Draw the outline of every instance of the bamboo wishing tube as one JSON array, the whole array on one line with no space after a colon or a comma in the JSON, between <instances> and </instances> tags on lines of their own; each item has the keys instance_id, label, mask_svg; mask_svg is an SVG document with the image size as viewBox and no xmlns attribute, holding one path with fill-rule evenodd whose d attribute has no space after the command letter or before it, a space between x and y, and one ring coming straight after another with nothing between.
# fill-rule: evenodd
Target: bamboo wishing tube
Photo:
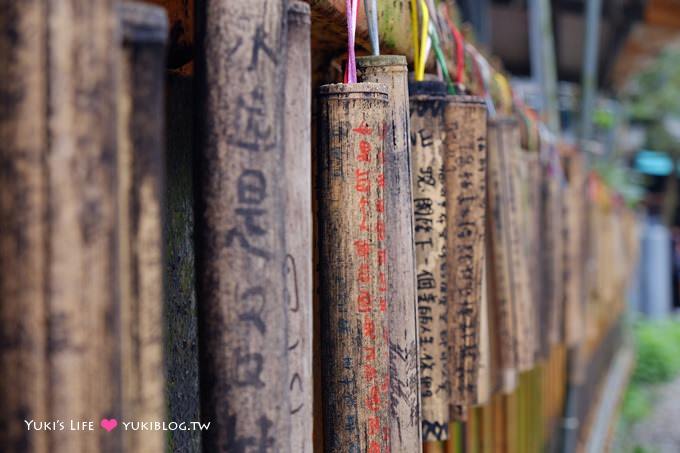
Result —
<instances>
[{"instance_id":1,"label":"bamboo wishing tube","mask_svg":"<svg viewBox=\"0 0 680 453\"><path fill-rule=\"evenodd\" d=\"M48 401L48 366L45 347L48 335L44 325L48 297L45 292L46 266L48 256L45 246L45 238L48 232L45 219L47 195L44 162L47 152L47 122L44 114L47 110L47 102L45 61L46 23L44 5L39 2L25 2L3 1L0 5L0 24L4 31L0 36L0 46L4 62L0 67L0 96L3 112L0 116L0 188L0 269L0 329L3 339L0 343L0 368L2 372L0 383L0 443L4 451L18 453L26 451L41 453L48 451L48 431L27 430L24 420L50 420Z\"/></svg>"},{"instance_id":2,"label":"bamboo wishing tube","mask_svg":"<svg viewBox=\"0 0 680 453\"><path fill-rule=\"evenodd\" d=\"M519 129L517 123L503 123L502 128L502 143L501 150L507 158L509 176L508 195L510 209L509 223L511 267L511 285L513 293L513 302L516 312L515 316L517 331L517 367L520 372L527 371L533 367L536 343L534 336L534 314L532 310L530 286L526 250L526 243L527 239L523 214L526 208L522 187L522 168Z\"/></svg>"},{"instance_id":3,"label":"bamboo wishing tube","mask_svg":"<svg viewBox=\"0 0 680 453\"><path fill-rule=\"evenodd\" d=\"M385 179L383 172L388 114L388 90L386 85L371 83L323 85L319 90L320 104L318 179L319 298L321 306L321 345L325 452L359 451L364 452L390 451L389 380L388 279L385 218L387 209L383 194Z\"/></svg>"},{"instance_id":4,"label":"bamboo wishing tube","mask_svg":"<svg viewBox=\"0 0 680 453\"><path fill-rule=\"evenodd\" d=\"M324 393L324 441L328 452L363 451L388 451L390 438L389 381L388 277L385 218L389 215L384 198L384 165L386 126L388 119L388 90L385 85L373 83L325 85L319 90L320 102L318 190L319 210L319 281L321 308L322 374Z\"/></svg>"},{"instance_id":5,"label":"bamboo wishing tube","mask_svg":"<svg viewBox=\"0 0 680 453\"><path fill-rule=\"evenodd\" d=\"M388 294L388 312L390 336L390 410L392 419L391 434L391 452L416 453L421 447L420 404L420 387L418 368L418 323L415 282L415 254L413 238L413 221L411 179L411 151L409 133L409 113L406 57L401 56L383 55L356 58L359 81L383 83L387 86L389 93L388 123L391 127L388 136L393 145L386 147L385 168L386 245L387 243L389 285Z\"/></svg>"},{"instance_id":6,"label":"bamboo wishing tube","mask_svg":"<svg viewBox=\"0 0 680 453\"><path fill-rule=\"evenodd\" d=\"M47 48L49 98L47 107L49 147L45 162L47 204L46 209L46 236L42 242L47 249L46 276L47 312L46 321L50 328L47 343L49 374L49 420L84 420L121 419L120 325L117 266L117 188L116 104L117 98L116 69L119 45L113 2L106 0L74 0L66 2L45 2L49 32ZM122 430L98 430L75 434L65 429L49 432L50 451L122 451Z\"/></svg>"},{"instance_id":7,"label":"bamboo wishing tube","mask_svg":"<svg viewBox=\"0 0 680 453\"><path fill-rule=\"evenodd\" d=\"M116 6L123 40L119 69L118 198L118 251L120 288L121 358L123 399L122 410L123 420L164 420L165 404L163 365L163 237L164 143L163 136L165 61L165 46L167 34L167 19L164 9L139 3L123 2ZM124 449L131 451L162 451L166 442L163 431L126 431L123 436Z\"/></svg>"},{"instance_id":8,"label":"bamboo wishing tube","mask_svg":"<svg viewBox=\"0 0 680 453\"><path fill-rule=\"evenodd\" d=\"M290 451L290 419L287 332L287 305L280 302L285 289L284 271L286 252L284 234L283 96L286 10L284 1L249 0L233 1L207 0L198 11L204 16L200 22L197 67L200 112L197 135L200 141L197 229L197 265L202 416L212 426L203 434L203 448L209 451L234 451L256 448L285 452Z\"/></svg>"},{"instance_id":9,"label":"bamboo wishing tube","mask_svg":"<svg viewBox=\"0 0 680 453\"><path fill-rule=\"evenodd\" d=\"M451 382L451 403L458 405L474 405L483 403L489 396L488 382L482 383L483 389L478 384L480 353L484 350L488 358L488 337L482 338L482 323L488 333L485 302L482 283L485 266L486 173L487 169L487 116L485 103L481 98L466 96L452 96L445 110L446 144L445 164L446 182L448 279L447 283L449 314L449 375Z\"/></svg>"},{"instance_id":10,"label":"bamboo wishing tube","mask_svg":"<svg viewBox=\"0 0 680 453\"><path fill-rule=\"evenodd\" d=\"M286 278L285 292L288 310L288 332L290 409L291 425L291 452L312 453L313 403L312 354L312 310L313 284L312 250L310 243L312 237L311 160L311 98L310 9L307 3L300 1L289 2L287 14L288 27L284 125L285 151L284 167L286 184L285 188L286 250L284 270Z\"/></svg>"},{"instance_id":11,"label":"bamboo wishing tube","mask_svg":"<svg viewBox=\"0 0 680 453\"><path fill-rule=\"evenodd\" d=\"M503 150L503 142L502 123L514 121L508 118L499 118L488 121L488 188L487 192L488 214L487 220L490 248L489 258L491 303L494 320L496 343L498 349L499 369L497 386L506 394L513 391L517 384L517 338L515 313L511 281L511 270L510 233L509 181L507 155Z\"/></svg>"},{"instance_id":12,"label":"bamboo wishing tube","mask_svg":"<svg viewBox=\"0 0 680 453\"><path fill-rule=\"evenodd\" d=\"M412 172L414 223L414 236L416 255L417 296L419 316L422 438L425 442L446 440L448 436L450 388L448 370L448 321L446 255L446 189L444 168L446 131L444 123L444 112L448 103L445 83L436 81L428 81L409 84L412 157L413 161Z\"/></svg>"}]
</instances>

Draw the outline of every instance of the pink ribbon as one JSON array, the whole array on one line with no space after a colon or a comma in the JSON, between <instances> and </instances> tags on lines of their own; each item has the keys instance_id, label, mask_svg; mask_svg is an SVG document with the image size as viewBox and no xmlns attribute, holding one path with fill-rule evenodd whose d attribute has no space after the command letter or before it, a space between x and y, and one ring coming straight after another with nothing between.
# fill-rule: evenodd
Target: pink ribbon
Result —
<instances>
[{"instance_id":1,"label":"pink ribbon","mask_svg":"<svg viewBox=\"0 0 680 453\"><path fill-rule=\"evenodd\" d=\"M346 0L347 29L348 31L348 59L344 79L344 83L357 83L356 67L355 40L357 18L357 14L360 4L360 0Z\"/></svg>"}]
</instances>

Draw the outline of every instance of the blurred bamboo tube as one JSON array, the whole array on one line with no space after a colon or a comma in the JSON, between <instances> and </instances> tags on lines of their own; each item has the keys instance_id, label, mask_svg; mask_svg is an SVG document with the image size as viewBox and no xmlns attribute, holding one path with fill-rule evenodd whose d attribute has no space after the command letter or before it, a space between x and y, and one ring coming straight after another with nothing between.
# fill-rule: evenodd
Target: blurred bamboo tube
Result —
<instances>
[{"instance_id":1,"label":"blurred bamboo tube","mask_svg":"<svg viewBox=\"0 0 680 453\"><path fill-rule=\"evenodd\" d=\"M116 9L123 39L119 68L118 141L118 248L121 308L121 357L123 398L122 419L149 421L165 419L165 403L163 365L163 215L164 134L163 117L164 109L165 47L167 32L167 17L164 9L134 2L121 2ZM165 434L161 431L126 431L123 435L124 449L132 451L162 451L165 447Z\"/></svg>"},{"instance_id":2,"label":"blurred bamboo tube","mask_svg":"<svg viewBox=\"0 0 680 453\"><path fill-rule=\"evenodd\" d=\"M444 109L446 134L445 155L446 211L446 243L448 278L447 282L449 359L448 368L451 390L451 404L483 404L488 399L490 392L488 378L489 353L488 332L485 290L482 284L485 267L486 180L487 164L487 114L485 104L481 98L466 96L452 96ZM483 353L486 362L485 376L480 380L480 357Z\"/></svg>"},{"instance_id":3,"label":"blurred bamboo tube","mask_svg":"<svg viewBox=\"0 0 680 453\"><path fill-rule=\"evenodd\" d=\"M402 56L383 55L357 58L358 81L383 83L388 87L389 95L388 122L391 126L389 135L393 146L386 149L385 164L385 187L386 233L389 277L388 306L390 333L390 407L392 420L391 433L391 452L416 453L421 449L420 398L420 388L418 364L418 324L416 296L415 260L411 180L411 160L409 107L406 57Z\"/></svg>"},{"instance_id":4,"label":"blurred bamboo tube","mask_svg":"<svg viewBox=\"0 0 680 453\"><path fill-rule=\"evenodd\" d=\"M206 0L197 8L198 22L196 67L199 109L197 131L200 144L197 231L197 284L201 365L202 419L212 425L203 435L203 448L208 451L229 451L243 449L252 444L283 452L290 451L290 416L286 305L278 302L284 293L285 237L283 122L286 2L260 0L236 1Z\"/></svg>"},{"instance_id":5,"label":"blurred bamboo tube","mask_svg":"<svg viewBox=\"0 0 680 453\"><path fill-rule=\"evenodd\" d=\"M311 190L312 186L311 139L311 84L310 9L307 3L300 1L290 1L286 17L288 26L284 124L285 154L284 168L286 185L285 190L286 247L287 251L284 268L286 279L285 291L288 309L288 324L289 378L291 426L291 452L313 453L313 404L312 349L313 340L312 327L313 272L312 249L309 242L312 237L312 207Z\"/></svg>"},{"instance_id":6,"label":"blurred bamboo tube","mask_svg":"<svg viewBox=\"0 0 680 453\"><path fill-rule=\"evenodd\" d=\"M517 332L517 367L520 372L528 370L533 366L535 340L532 336L533 318L529 288L529 279L525 244L523 215L524 207L521 184L522 169L518 154L521 152L519 130L516 121L502 124L502 135L501 150L507 158L508 184L510 248L511 260L511 282L513 294L513 305L516 312L515 316Z\"/></svg>"},{"instance_id":7,"label":"blurred bamboo tube","mask_svg":"<svg viewBox=\"0 0 680 453\"><path fill-rule=\"evenodd\" d=\"M412 156L413 160L412 173L414 218L414 236L416 256L417 294L419 317L422 439L426 442L447 440L448 433L450 388L448 366L448 321L446 251L446 188L444 167L446 136L444 112L449 101L446 96L446 85L442 82L429 81L409 84Z\"/></svg>"},{"instance_id":8,"label":"blurred bamboo tube","mask_svg":"<svg viewBox=\"0 0 680 453\"><path fill-rule=\"evenodd\" d=\"M116 112L117 89L115 71L119 48L112 0L72 0L47 3L48 31L47 48L49 99L47 107L49 152L45 159L47 236L44 241L49 259L45 284L48 299L47 304L49 387L49 420L82 420L121 419L120 331L116 233L117 215L116 188L117 183ZM97 430L76 435L66 429L49 432L50 451L122 451L122 430Z\"/></svg>"},{"instance_id":9,"label":"blurred bamboo tube","mask_svg":"<svg viewBox=\"0 0 680 453\"><path fill-rule=\"evenodd\" d=\"M388 90L385 85L373 83L323 85L319 90L320 108L318 175L318 201L319 283L321 307L322 382L324 391L324 433L325 451L388 451L390 438L389 387L389 336L387 306L388 286L384 189L384 154L390 152L385 127L388 117Z\"/></svg>"},{"instance_id":10,"label":"blurred bamboo tube","mask_svg":"<svg viewBox=\"0 0 680 453\"><path fill-rule=\"evenodd\" d=\"M510 221L509 188L510 181L507 170L507 155L503 147L503 129L506 123L515 121L508 118L497 118L488 122L488 188L487 192L488 208L488 220L490 275L490 285L492 313L495 321L495 336L499 361L498 385L502 392L509 394L517 387L517 335L516 312L513 302L511 271Z\"/></svg>"},{"instance_id":11,"label":"blurred bamboo tube","mask_svg":"<svg viewBox=\"0 0 680 453\"><path fill-rule=\"evenodd\" d=\"M49 420L48 392L47 333L44 324L49 296L44 292L49 256L46 249L48 229L46 222L47 185L44 160L47 155L47 74L45 66L46 57L47 25L45 3L40 1L21 2L2 0L0 4L0 53L4 60L0 68L0 97L3 101L3 112L0 116L0 188L0 269L0 331L3 339L0 343L0 420L0 443L4 451L11 453L29 452L40 453L47 452L49 433L45 431L27 430L24 420Z\"/></svg>"}]
</instances>

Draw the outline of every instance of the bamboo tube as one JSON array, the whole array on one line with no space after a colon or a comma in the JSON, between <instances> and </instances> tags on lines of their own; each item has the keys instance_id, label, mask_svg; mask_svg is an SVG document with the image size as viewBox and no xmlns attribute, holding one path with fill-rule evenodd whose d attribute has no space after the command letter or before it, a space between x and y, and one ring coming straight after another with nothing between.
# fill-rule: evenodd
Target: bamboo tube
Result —
<instances>
[{"instance_id":1,"label":"bamboo tube","mask_svg":"<svg viewBox=\"0 0 680 453\"><path fill-rule=\"evenodd\" d=\"M488 207L488 227L490 247L490 285L492 310L495 322L495 333L500 367L498 385L503 393L509 394L517 387L517 337L516 312L513 302L511 271L510 219L509 188L510 182L508 172L507 154L503 147L503 123L511 123L515 121L508 118L497 118L488 122L488 189L487 193Z\"/></svg>"},{"instance_id":2,"label":"bamboo tube","mask_svg":"<svg viewBox=\"0 0 680 453\"><path fill-rule=\"evenodd\" d=\"M545 176L547 179L545 185L547 193L547 200L544 214L546 218L545 229L548 244L546 258L549 263L545 268L549 269L550 274L547 280L549 285L548 298L550 307L548 329L549 335L548 339L550 347L555 345L562 339L563 303L563 249L562 245L563 225L563 209L561 183L558 179L558 170L555 156L551 156L548 165L548 170Z\"/></svg>"},{"instance_id":3,"label":"bamboo tube","mask_svg":"<svg viewBox=\"0 0 680 453\"><path fill-rule=\"evenodd\" d=\"M116 106L117 92L115 70L117 46L113 0L71 0L47 3L48 27L47 51L49 95L48 108L48 133L50 149L45 161L46 193L48 197L46 213L47 235L43 243L49 256L45 285L47 296L49 391L50 420L82 420L121 419L120 332L116 234L117 213L116 194ZM118 451L122 449L122 430L109 432L98 428L91 432L73 433L67 430L50 431L50 451Z\"/></svg>"},{"instance_id":4,"label":"bamboo tube","mask_svg":"<svg viewBox=\"0 0 680 453\"><path fill-rule=\"evenodd\" d=\"M285 142L285 159L284 163L286 200L285 208L287 252L284 269L286 276L286 297L288 304L288 323L289 377L291 425L291 452L312 453L313 402L312 355L312 324L313 272L311 239L312 235L311 164L311 98L310 11L308 3L300 1L289 2L287 17L288 24L284 130Z\"/></svg>"},{"instance_id":5,"label":"bamboo tube","mask_svg":"<svg viewBox=\"0 0 680 453\"><path fill-rule=\"evenodd\" d=\"M197 134L200 141L197 231L197 267L202 406L202 418L212 424L203 436L203 448L209 451L246 449L249 444L284 452L290 451L290 419L287 341L287 306L278 302L285 289L283 266L285 262L283 167L283 71L284 67L286 2L261 0L235 1L208 0L200 7L196 66L200 119Z\"/></svg>"},{"instance_id":6,"label":"bamboo tube","mask_svg":"<svg viewBox=\"0 0 680 453\"><path fill-rule=\"evenodd\" d=\"M517 361L518 371L525 371L531 368L534 360L535 340L532 336L534 321L530 303L529 280L525 243L523 213L525 208L521 185L523 172L520 157L519 129L516 123L512 124L503 124L502 152L507 156L509 175L508 195L510 210L509 218L511 265L511 281L513 292L513 301L516 312L515 316L517 329Z\"/></svg>"},{"instance_id":7,"label":"bamboo tube","mask_svg":"<svg viewBox=\"0 0 680 453\"><path fill-rule=\"evenodd\" d=\"M383 55L356 58L359 81L383 83L387 86L389 93L389 122L393 146L388 148L385 158L385 186L386 230L389 281L388 300L388 309L390 332L390 376L391 452L417 453L421 447L420 402L420 388L418 364L418 324L416 300L415 256L413 236L413 220L411 178L410 172L411 164L410 131L406 58L402 56Z\"/></svg>"},{"instance_id":8,"label":"bamboo tube","mask_svg":"<svg viewBox=\"0 0 680 453\"><path fill-rule=\"evenodd\" d=\"M388 399L389 367L387 304L388 281L385 236L385 218L383 158L386 152L390 152L385 140L385 124L388 118L388 98L386 85L371 83L325 85L320 88L320 112L318 174L318 198L319 282L321 309L322 382L324 391L324 434L325 450L329 452L360 451L389 451L390 416Z\"/></svg>"},{"instance_id":9,"label":"bamboo tube","mask_svg":"<svg viewBox=\"0 0 680 453\"><path fill-rule=\"evenodd\" d=\"M165 403L163 367L163 225L164 156L163 141L163 110L165 67L165 43L167 35L167 19L164 9L139 3L123 2L116 6L123 38L122 56L118 64L120 89L118 113L118 247L119 259L123 402L122 415L125 420L156 421L165 419ZM132 451L162 451L166 442L163 431L126 431L123 436L124 449Z\"/></svg>"},{"instance_id":10,"label":"bamboo tube","mask_svg":"<svg viewBox=\"0 0 680 453\"><path fill-rule=\"evenodd\" d=\"M0 331L3 339L0 343L0 427L0 444L5 452L16 453L27 451L38 453L48 452L48 431L27 430L24 420L50 420L48 405L48 368L46 353L47 332L44 325L47 299L45 292L46 267L49 257L46 252L46 185L44 161L47 154L47 127L45 115L47 108L47 74L45 68L46 19L44 3L3 0L0 4L0 53L4 61L0 68L0 97L3 103L3 112L0 116L0 188L0 269Z\"/></svg>"},{"instance_id":11,"label":"bamboo tube","mask_svg":"<svg viewBox=\"0 0 680 453\"><path fill-rule=\"evenodd\" d=\"M481 98L455 95L447 105L445 111L446 142L445 151L447 241L446 245L448 274L447 297L450 312L448 325L450 352L448 368L451 382L451 404L483 404L489 397L488 371L489 359L488 335L484 337L488 330L486 299L482 283L485 265L486 178L487 151L486 106ZM485 375L480 381L479 370L482 353L486 363Z\"/></svg>"},{"instance_id":12,"label":"bamboo tube","mask_svg":"<svg viewBox=\"0 0 680 453\"><path fill-rule=\"evenodd\" d=\"M412 176L414 215L414 235L416 255L417 293L419 320L422 438L425 442L446 440L448 435L450 385L448 373L448 320L446 254L446 189L444 168L446 131L444 123L444 111L448 102L445 83L432 81L414 83L409 86L410 100L411 139L413 154Z\"/></svg>"}]
</instances>

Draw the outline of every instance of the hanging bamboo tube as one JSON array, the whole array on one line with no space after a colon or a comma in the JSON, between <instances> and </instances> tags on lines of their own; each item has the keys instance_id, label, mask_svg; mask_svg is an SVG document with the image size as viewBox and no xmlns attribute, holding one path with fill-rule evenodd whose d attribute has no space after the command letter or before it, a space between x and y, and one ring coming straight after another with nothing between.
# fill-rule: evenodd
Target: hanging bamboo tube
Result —
<instances>
[{"instance_id":1,"label":"hanging bamboo tube","mask_svg":"<svg viewBox=\"0 0 680 453\"><path fill-rule=\"evenodd\" d=\"M121 364L117 245L116 233L117 215L116 189L117 183L116 112L117 88L115 74L119 47L115 27L114 2L110 0L71 0L47 3L48 27L47 51L49 96L48 107L48 135L50 149L45 159L47 236L43 243L47 250L46 277L47 311L50 420L93 420L98 425L103 418L121 420ZM94 431L75 434L67 430L56 430L49 433L50 451L122 451L122 431L118 429L108 432L98 427Z\"/></svg>"},{"instance_id":2,"label":"hanging bamboo tube","mask_svg":"<svg viewBox=\"0 0 680 453\"><path fill-rule=\"evenodd\" d=\"M118 64L120 91L118 110L118 256L119 260L123 402L122 415L125 420L155 421L164 419L165 405L163 365L163 224L164 156L163 129L165 62L165 45L167 34L167 19L164 9L134 2L122 2L116 7L123 40L120 60ZM163 451L165 442L163 431L126 431L123 437L124 449L132 451Z\"/></svg>"},{"instance_id":3,"label":"hanging bamboo tube","mask_svg":"<svg viewBox=\"0 0 680 453\"><path fill-rule=\"evenodd\" d=\"M0 97L3 111L0 115L0 188L0 269L0 330L2 337L0 344L0 424L0 444L5 452L18 453L26 451L41 453L48 451L48 431L27 430L24 420L50 420L48 405L48 366L46 352L47 331L44 326L47 298L45 291L46 267L49 258L45 249L47 230L45 219L47 199L44 160L47 153L47 127L45 115L47 108L47 74L45 68L46 19L44 3L3 0L0 4L0 53L4 61L0 68Z\"/></svg>"},{"instance_id":4,"label":"hanging bamboo tube","mask_svg":"<svg viewBox=\"0 0 680 453\"><path fill-rule=\"evenodd\" d=\"M413 238L413 212L412 208L410 131L406 58L402 56L383 55L356 58L359 81L383 83L388 87L389 96L388 122L391 126L388 136L392 141L392 147L387 147L385 159L385 186L386 232L389 283L388 298L388 313L390 332L390 409L392 418L391 435L391 452L415 453L421 449L420 403L420 388L418 364L418 325L415 284L415 254Z\"/></svg>"},{"instance_id":5,"label":"hanging bamboo tube","mask_svg":"<svg viewBox=\"0 0 680 453\"><path fill-rule=\"evenodd\" d=\"M385 219L386 207L384 196L384 154L391 152L385 136L389 117L387 87L379 83L323 85L319 90L320 110L318 173L318 203L319 281L321 312L322 383L324 392L324 430L325 452L360 451L389 451L390 440L389 383L388 281Z\"/></svg>"},{"instance_id":6,"label":"hanging bamboo tube","mask_svg":"<svg viewBox=\"0 0 680 453\"><path fill-rule=\"evenodd\" d=\"M543 226L545 237L544 267L547 272L545 296L548 305L547 334L547 344L543 349L548 349L561 341L564 315L563 311L564 285L564 279L563 256L564 252L562 235L564 226L563 215L563 206L559 164L553 144L545 144L547 160L543 173L544 181L545 199L543 215L544 217Z\"/></svg>"},{"instance_id":7,"label":"hanging bamboo tube","mask_svg":"<svg viewBox=\"0 0 680 453\"><path fill-rule=\"evenodd\" d=\"M510 225L509 181L507 155L503 146L503 129L506 123L515 121L507 117L490 120L488 124L488 186L487 195L489 215L487 219L490 248L490 265L491 303L495 324L499 363L498 386L506 395L517 387L517 341L516 312L513 301L511 270Z\"/></svg>"},{"instance_id":8,"label":"hanging bamboo tube","mask_svg":"<svg viewBox=\"0 0 680 453\"><path fill-rule=\"evenodd\" d=\"M203 436L203 448L209 451L230 451L244 449L251 445L283 452L290 451L290 420L287 336L287 306L279 302L284 292L285 239L284 235L283 94L284 82L286 1L235 1L207 0L198 9L199 22L196 67L199 104L198 136L200 141L197 231L197 268L202 405L202 418L212 424Z\"/></svg>"},{"instance_id":9,"label":"hanging bamboo tube","mask_svg":"<svg viewBox=\"0 0 680 453\"><path fill-rule=\"evenodd\" d=\"M489 355L488 335L484 338L482 333L488 333L487 307L482 306L487 300L482 283L485 266L486 178L487 166L487 116L485 104L481 98L466 96L454 96L445 108L446 145L445 163L446 183L447 257L448 279L446 285L449 310L449 375L451 382L451 404L482 405L490 395L488 376ZM487 367L484 378L479 382L480 356L483 352Z\"/></svg>"},{"instance_id":10,"label":"hanging bamboo tube","mask_svg":"<svg viewBox=\"0 0 680 453\"><path fill-rule=\"evenodd\" d=\"M312 453L313 401L312 356L312 299L313 295L312 278L312 249L309 243L312 237L311 162L311 98L310 11L308 3L293 0L288 6L287 17L288 24L284 127L285 147L285 159L284 163L286 200L285 209L287 248L284 270L286 277L286 297L288 309L288 323L289 377L291 430L291 452Z\"/></svg>"},{"instance_id":11,"label":"hanging bamboo tube","mask_svg":"<svg viewBox=\"0 0 680 453\"><path fill-rule=\"evenodd\" d=\"M419 323L422 437L423 441L442 441L447 439L448 433L450 388L448 372L448 322L446 252L446 190L444 165L446 132L444 120L444 112L448 102L445 83L429 81L409 84L412 156L413 160L412 172L415 246L416 256L417 296L419 315Z\"/></svg>"},{"instance_id":12,"label":"hanging bamboo tube","mask_svg":"<svg viewBox=\"0 0 680 453\"><path fill-rule=\"evenodd\" d=\"M522 187L522 180L523 170L521 156L519 129L516 123L503 124L502 151L507 157L509 181L508 187L509 211L510 250L511 258L511 282L513 294L513 302L516 313L515 317L517 329L517 363L518 371L525 371L531 369L534 361L535 347L535 340L533 332L534 315L530 304L531 299L526 250L526 234L523 214L526 207Z\"/></svg>"}]
</instances>

